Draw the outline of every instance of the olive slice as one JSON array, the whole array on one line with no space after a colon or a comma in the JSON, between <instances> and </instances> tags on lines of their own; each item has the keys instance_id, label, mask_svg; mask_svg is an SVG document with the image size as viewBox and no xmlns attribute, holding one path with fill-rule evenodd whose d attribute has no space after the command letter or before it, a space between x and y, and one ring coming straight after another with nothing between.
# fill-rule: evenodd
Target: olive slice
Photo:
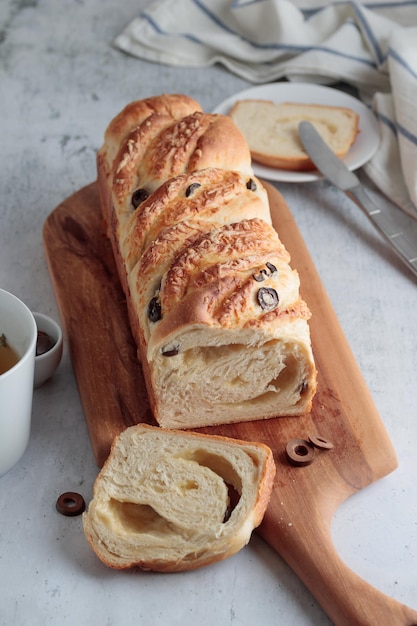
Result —
<instances>
[{"instance_id":1,"label":"olive slice","mask_svg":"<svg viewBox=\"0 0 417 626\"><path fill-rule=\"evenodd\" d=\"M255 281L260 282L264 281L266 279L267 275L267 274L266 270L262 270L258 273L260 274L253 274L253 277Z\"/></svg>"},{"instance_id":2,"label":"olive slice","mask_svg":"<svg viewBox=\"0 0 417 626\"><path fill-rule=\"evenodd\" d=\"M303 381L300 386L299 391L300 395L302 395L307 391L308 387L308 383L307 381Z\"/></svg>"},{"instance_id":3,"label":"olive slice","mask_svg":"<svg viewBox=\"0 0 417 626\"><path fill-rule=\"evenodd\" d=\"M333 443L329 440L325 438L318 435L309 435L309 440L311 444L317 448L324 450L329 450L333 448Z\"/></svg>"},{"instance_id":4,"label":"olive slice","mask_svg":"<svg viewBox=\"0 0 417 626\"><path fill-rule=\"evenodd\" d=\"M310 443L310 442L303 439L291 439L286 446L286 452L287 458L291 464L299 466L306 466L312 463L315 456L315 452L314 448Z\"/></svg>"},{"instance_id":5,"label":"olive slice","mask_svg":"<svg viewBox=\"0 0 417 626\"><path fill-rule=\"evenodd\" d=\"M131 200L134 208L135 209L144 201L148 198L150 194L147 190L143 188L139 188L133 192Z\"/></svg>"},{"instance_id":6,"label":"olive slice","mask_svg":"<svg viewBox=\"0 0 417 626\"><path fill-rule=\"evenodd\" d=\"M278 307L279 299L278 294L275 289L263 287L259 289L257 296L258 302L262 309L266 311L271 311Z\"/></svg>"},{"instance_id":7,"label":"olive slice","mask_svg":"<svg viewBox=\"0 0 417 626\"><path fill-rule=\"evenodd\" d=\"M226 482L226 484L228 491L228 505L225 512L224 516L223 523L226 523L230 518L233 511L238 504L241 496L235 487L231 484Z\"/></svg>"},{"instance_id":8,"label":"olive slice","mask_svg":"<svg viewBox=\"0 0 417 626\"><path fill-rule=\"evenodd\" d=\"M248 180L246 185L247 189L251 190L252 191L256 191L257 189L257 185L255 181L252 178Z\"/></svg>"},{"instance_id":9,"label":"olive slice","mask_svg":"<svg viewBox=\"0 0 417 626\"><path fill-rule=\"evenodd\" d=\"M83 496L75 492L65 492L59 496L56 503L56 507L57 511L63 515L72 517L79 515L83 513L85 509L85 502Z\"/></svg>"},{"instance_id":10,"label":"olive slice","mask_svg":"<svg viewBox=\"0 0 417 626\"><path fill-rule=\"evenodd\" d=\"M175 356L179 354L179 349L178 347L174 347L174 348L166 350L162 349L162 355L166 357L170 357Z\"/></svg>"},{"instance_id":11,"label":"olive slice","mask_svg":"<svg viewBox=\"0 0 417 626\"><path fill-rule=\"evenodd\" d=\"M201 185L201 184L197 182L190 184L187 188L185 192L185 196L188 197L194 193L195 190L202 186Z\"/></svg>"},{"instance_id":12,"label":"olive slice","mask_svg":"<svg viewBox=\"0 0 417 626\"><path fill-rule=\"evenodd\" d=\"M149 303L148 305L147 312L148 317L151 322L156 322L161 319L162 316L161 305L157 297L153 297Z\"/></svg>"}]
</instances>

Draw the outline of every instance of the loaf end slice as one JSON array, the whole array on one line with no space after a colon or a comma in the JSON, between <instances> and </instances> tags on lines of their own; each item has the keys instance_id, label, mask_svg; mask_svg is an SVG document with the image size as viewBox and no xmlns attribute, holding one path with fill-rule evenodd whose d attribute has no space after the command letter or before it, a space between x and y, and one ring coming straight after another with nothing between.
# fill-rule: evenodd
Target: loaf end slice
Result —
<instances>
[{"instance_id":1,"label":"loaf end slice","mask_svg":"<svg viewBox=\"0 0 417 626\"><path fill-rule=\"evenodd\" d=\"M226 558L236 553L248 543L253 529L261 523L271 495L275 473L275 465L271 451L266 445L199 433L167 430L142 424L127 428L114 442L109 456L95 482L93 498L83 516L84 532L91 547L103 563L115 569L138 567L143 569L164 572L191 570Z\"/></svg>"},{"instance_id":2,"label":"loaf end slice","mask_svg":"<svg viewBox=\"0 0 417 626\"><path fill-rule=\"evenodd\" d=\"M238 100L230 112L230 115L247 140L253 160L269 167L295 171L303 171L314 170L315 166L303 148L299 135L298 126L300 122L306 120L313 124L324 140L339 158L343 158L347 153L357 137L359 117L355 111L347 107L329 106L314 104L292 103L277 103L265 100Z\"/></svg>"}]
</instances>

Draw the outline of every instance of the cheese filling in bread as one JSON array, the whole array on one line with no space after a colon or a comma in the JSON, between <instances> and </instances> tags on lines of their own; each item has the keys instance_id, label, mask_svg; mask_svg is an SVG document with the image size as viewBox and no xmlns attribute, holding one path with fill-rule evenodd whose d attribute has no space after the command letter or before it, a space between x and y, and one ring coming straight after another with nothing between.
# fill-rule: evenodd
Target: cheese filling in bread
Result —
<instances>
[{"instance_id":1,"label":"cheese filling in bread","mask_svg":"<svg viewBox=\"0 0 417 626\"><path fill-rule=\"evenodd\" d=\"M308 328L309 309L300 296L298 273L289 266L290 257L272 226L267 194L261 183L253 174L249 149L245 139L229 117L204 113L191 98L174 95L156 97L130 105L111 122L98 155L98 176L102 208L127 304L132 333L136 341L152 410L159 425L168 428L195 428L216 424L300 414L309 411L316 388L316 373Z\"/></svg>"},{"instance_id":2,"label":"cheese filling in bread","mask_svg":"<svg viewBox=\"0 0 417 626\"><path fill-rule=\"evenodd\" d=\"M270 498L275 472L275 466L271 450L263 444L246 442L220 437L166 430L139 424L127 429L114 441L111 452L94 485L94 496L83 516L84 531L93 550L106 565L118 569L136 566L150 570L169 572L194 569L226 558L234 554L248 543L253 529L260 524Z\"/></svg>"}]
</instances>

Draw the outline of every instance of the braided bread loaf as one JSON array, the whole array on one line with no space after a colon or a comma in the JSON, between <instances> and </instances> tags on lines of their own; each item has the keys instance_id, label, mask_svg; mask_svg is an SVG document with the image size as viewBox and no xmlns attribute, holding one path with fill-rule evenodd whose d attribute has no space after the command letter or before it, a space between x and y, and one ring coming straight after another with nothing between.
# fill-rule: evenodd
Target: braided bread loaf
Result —
<instances>
[{"instance_id":1,"label":"braided bread loaf","mask_svg":"<svg viewBox=\"0 0 417 626\"><path fill-rule=\"evenodd\" d=\"M298 273L289 266L290 257L272 226L267 193L253 174L249 149L243 136L229 117L204 113L194 100L181 95L162 95L128 105L108 126L103 145L98 154L98 177L102 209L127 303L132 332L137 344L152 410L158 423L165 428L190 428L286 415L297 415L309 411L316 386L316 372L311 349L308 323L309 309L300 297Z\"/></svg>"}]
</instances>

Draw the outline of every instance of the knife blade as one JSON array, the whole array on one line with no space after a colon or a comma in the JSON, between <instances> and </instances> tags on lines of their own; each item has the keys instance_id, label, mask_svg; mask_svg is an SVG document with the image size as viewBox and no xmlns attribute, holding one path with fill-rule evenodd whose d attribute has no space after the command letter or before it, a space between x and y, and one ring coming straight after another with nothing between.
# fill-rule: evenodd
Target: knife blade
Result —
<instances>
[{"instance_id":1,"label":"knife blade","mask_svg":"<svg viewBox=\"0 0 417 626\"><path fill-rule=\"evenodd\" d=\"M390 245L397 255L417 277L417 213L415 219L402 211L394 205L388 207L385 203L379 207L371 200L357 176L340 160L322 138L314 126L309 121L301 121L298 128L301 141L307 153L317 168L328 180L342 191L359 206L371 223L379 233Z\"/></svg>"}]
</instances>

